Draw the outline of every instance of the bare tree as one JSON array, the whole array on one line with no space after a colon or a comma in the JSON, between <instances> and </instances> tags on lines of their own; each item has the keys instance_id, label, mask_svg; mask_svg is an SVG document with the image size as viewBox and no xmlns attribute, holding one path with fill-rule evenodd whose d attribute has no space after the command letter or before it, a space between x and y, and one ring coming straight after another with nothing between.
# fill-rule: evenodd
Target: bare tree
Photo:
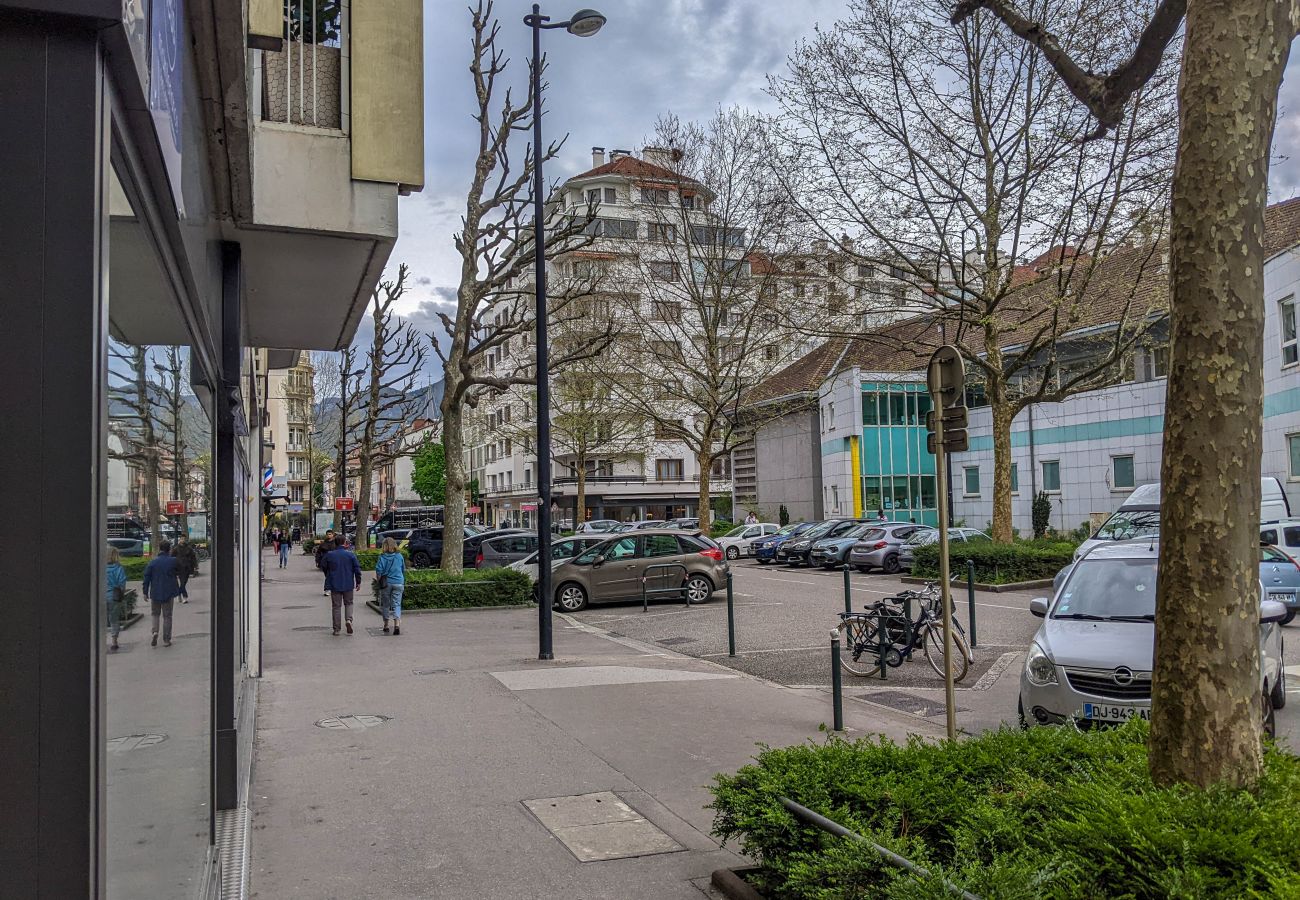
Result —
<instances>
[{"instance_id":1,"label":"bare tree","mask_svg":"<svg viewBox=\"0 0 1300 900\"><path fill-rule=\"evenodd\" d=\"M962 351L991 408L994 451L993 538L1012 539L1011 424L1029 403L1059 399L1121 379L1132 351L1162 314L1147 288L1158 272L1172 150L1173 82L1169 67L1159 69L1105 139L1083 141L1093 126L1034 50L1011 36L988 16L969 17L957 29L948 24L949 3L935 0L903 5L892 0L855 0L848 18L800 47L770 89L780 105L773 155L778 176L807 221L830 239L847 231L859 236L852 253L862 265L890 271L913 286L907 301L946 326L947 339ZM1090 66L1112 58L1139 14L1127 0L1035 0L1036 8L1076 11L1058 40ZM1099 290L1113 328L1063 352L1061 345L1083 326L1095 325ZM1123 247L1131 291L1102 275L1112 252ZM1017 259L1034 257L1037 267L1016 266Z\"/></svg>"},{"instance_id":2,"label":"bare tree","mask_svg":"<svg viewBox=\"0 0 1300 900\"><path fill-rule=\"evenodd\" d=\"M149 346L134 346L110 342L109 352L110 356L108 394L110 417L121 441L122 449L108 451L112 458L121 459L140 472L143 485L145 513L154 554L162 541L159 484L166 452L166 429L161 417L163 407L161 392L149 376L150 368L153 363Z\"/></svg>"},{"instance_id":3,"label":"bare tree","mask_svg":"<svg viewBox=\"0 0 1300 900\"><path fill-rule=\"evenodd\" d=\"M187 493L185 483L188 466L186 458L185 424L186 403L183 391L187 385L185 370L186 359L179 346L167 346L162 352L162 360L152 365L158 377L161 412L160 422L163 430L162 439L170 444L167 455L169 459L168 472L172 481L172 499L185 501ZM184 526L183 515L177 525Z\"/></svg>"},{"instance_id":4,"label":"bare tree","mask_svg":"<svg viewBox=\"0 0 1300 900\"><path fill-rule=\"evenodd\" d=\"M657 161L666 175L640 179L641 201L652 210L648 237L652 247L620 257L614 280L631 287L618 309L626 322L615 364L604 371L619 403L653 426L648 442L680 442L697 461L700 528L709 529L712 469L757 426L750 412L748 430L738 429L738 414L754 385L789 362L788 347L800 338L798 328L773 316L780 265L797 241L791 207L783 201L766 161L761 124L755 115L736 109L720 111L705 123L686 123L669 114L656 123ZM812 309L799 302L799 312Z\"/></svg>"},{"instance_id":5,"label":"bare tree","mask_svg":"<svg viewBox=\"0 0 1300 900\"><path fill-rule=\"evenodd\" d=\"M338 394L336 439L333 448L335 452L334 466L336 487L335 498L347 496L349 479L355 473L350 466L350 459L355 450L363 400L362 379L366 371L358 365L356 347L350 347L338 352L335 371ZM344 533L345 513L336 509L334 527L339 534ZM354 500L354 518L360 511Z\"/></svg>"},{"instance_id":6,"label":"bare tree","mask_svg":"<svg viewBox=\"0 0 1300 900\"><path fill-rule=\"evenodd\" d=\"M358 414L358 438L356 444L359 477L356 503L359 519L356 539L359 546L370 546L368 522L372 476L375 468L387 465L411 451L397 437L402 427L423 411L424 396L414 392L416 380L423 368L426 357L425 337L415 329L395 316L393 306L405 293L409 268L402 263L395 280L381 281L372 294L373 340L366 356Z\"/></svg>"},{"instance_id":7,"label":"bare tree","mask_svg":"<svg viewBox=\"0 0 1300 900\"><path fill-rule=\"evenodd\" d=\"M472 74L479 139L461 229L454 238L462 263L455 315L439 314L447 346L435 335L430 339L443 365L444 393L441 404L442 435L447 467L443 567L448 572L460 572L467 477L464 450L464 410L484 397L500 396L511 386L535 382L535 356L526 352L534 325L534 289L526 274L532 270L538 254L532 236L533 177L535 160L548 161L557 157L563 140L541 148L528 147L520 161L516 136L529 134L539 101L528 88L519 104L508 87L502 94L498 83L508 63L497 43L499 28L491 2L480 0L472 9ZM549 198L545 210L546 260L589 244L592 238L584 232L594 217L594 207L569 208ZM597 354L608 344L608 335L594 328L584 345L551 355L548 368L553 373L571 362ZM591 292L591 280L580 280L559 291L549 291L551 320L564 320L568 301Z\"/></svg>"},{"instance_id":8,"label":"bare tree","mask_svg":"<svg viewBox=\"0 0 1300 900\"><path fill-rule=\"evenodd\" d=\"M1070 92L1091 112L1097 124L1088 136L1100 141L1121 126L1133 101L1158 70L1181 27L1185 33L1179 91L1179 130L1171 212L1171 348L1163 443L1161 531L1149 766L1159 784L1254 786L1261 770L1260 718L1270 703L1266 691L1261 705L1258 641L1258 531L1261 461L1264 224L1270 147L1283 68L1300 23L1298 4L1268 0L1160 0L1125 55L1109 70L1092 65L1057 34L1073 25L1068 15L1021 14L1013 2L970 0L956 5L952 20L962 26L990 11L1029 46L1037 47Z\"/></svg>"}]
</instances>

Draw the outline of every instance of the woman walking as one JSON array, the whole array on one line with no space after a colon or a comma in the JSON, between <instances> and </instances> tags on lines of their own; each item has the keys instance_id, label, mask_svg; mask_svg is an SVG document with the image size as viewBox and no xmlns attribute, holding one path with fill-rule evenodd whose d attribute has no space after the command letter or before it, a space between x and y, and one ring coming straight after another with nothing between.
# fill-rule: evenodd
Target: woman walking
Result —
<instances>
[{"instance_id":1,"label":"woman walking","mask_svg":"<svg viewBox=\"0 0 1300 900\"><path fill-rule=\"evenodd\" d=\"M279 568L287 568L288 560L292 543L291 535L287 532L283 532L280 536L278 554L279 552Z\"/></svg>"},{"instance_id":2,"label":"woman walking","mask_svg":"<svg viewBox=\"0 0 1300 900\"><path fill-rule=\"evenodd\" d=\"M106 573L106 600L109 630L111 638L109 652L116 652L119 648L119 636L127 576L124 568L120 562L120 554L117 548L110 546L108 550Z\"/></svg>"},{"instance_id":3,"label":"woman walking","mask_svg":"<svg viewBox=\"0 0 1300 900\"><path fill-rule=\"evenodd\" d=\"M383 617L383 632L389 634L389 619L392 618L392 635L400 635L401 602L404 589L405 559L398 550L397 543L391 536L383 541L382 551L375 568L375 574L379 581L381 613Z\"/></svg>"},{"instance_id":4,"label":"woman walking","mask_svg":"<svg viewBox=\"0 0 1300 900\"><path fill-rule=\"evenodd\" d=\"M190 577L198 572L198 560L196 551L193 545L189 543L187 536L183 534L178 537L173 553L178 562L178 575L181 593L179 599L179 603L188 603L188 595L187 584Z\"/></svg>"}]
</instances>

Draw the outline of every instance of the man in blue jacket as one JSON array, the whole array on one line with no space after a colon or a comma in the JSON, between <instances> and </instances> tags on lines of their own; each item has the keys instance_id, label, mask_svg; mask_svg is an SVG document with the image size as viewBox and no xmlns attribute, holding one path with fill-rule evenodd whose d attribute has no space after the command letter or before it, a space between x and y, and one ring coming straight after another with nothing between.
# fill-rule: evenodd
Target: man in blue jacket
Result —
<instances>
[{"instance_id":1,"label":"man in blue jacket","mask_svg":"<svg viewBox=\"0 0 1300 900\"><path fill-rule=\"evenodd\" d=\"M157 645L161 617L164 646L172 646L173 601L181 593L179 560L170 554L171 544L163 540L159 546L159 554L147 564L143 577L143 597L151 602L152 632L151 646Z\"/></svg>"},{"instance_id":2,"label":"man in blue jacket","mask_svg":"<svg viewBox=\"0 0 1300 900\"><path fill-rule=\"evenodd\" d=\"M353 634L353 607L354 589L361 588L362 578L361 569L356 555L340 542L323 556L322 564L326 577L326 583L331 595L333 634L337 636L340 632L340 614L345 612L345 621L348 634Z\"/></svg>"}]
</instances>

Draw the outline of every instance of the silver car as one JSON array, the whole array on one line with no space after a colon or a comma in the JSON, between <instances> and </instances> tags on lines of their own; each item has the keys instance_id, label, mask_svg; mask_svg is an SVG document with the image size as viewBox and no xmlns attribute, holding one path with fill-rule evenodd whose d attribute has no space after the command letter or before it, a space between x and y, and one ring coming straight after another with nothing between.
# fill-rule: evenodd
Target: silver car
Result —
<instances>
[{"instance_id":1,"label":"silver car","mask_svg":"<svg viewBox=\"0 0 1300 900\"><path fill-rule=\"evenodd\" d=\"M899 563L901 570L909 571L913 568L915 548L938 542L939 536L938 530L927 526L923 526L906 540L899 550ZM976 529L960 527L948 529L950 542L956 544L979 541L987 541L991 540L987 534Z\"/></svg>"},{"instance_id":2,"label":"silver car","mask_svg":"<svg viewBox=\"0 0 1300 900\"><path fill-rule=\"evenodd\" d=\"M1084 727L1150 717L1158 545L1149 539L1099 545L1071 567L1053 601L1041 597L1031 601L1031 613L1045 619L1030 647L1021 676L1018 711L1022 724L1073 724ZM1261 689L1265 730L1272 735L1275 710L1286 702L1281 630L1287 609L1275 600L1261 599L1260 619Z\"/></svg>"},{"instance_id":3,"label":"silver car","mask_svg":"<svg viewBox=\"0 0 1300 900\"><path fill-rule=\"evenodd\" d=\"M480 543L475 558L475 569L486 569L503 567L537 552L538 536L533 533L520 532L504 534L487 538Z\"/></svg>"},{"instance_id":4,"label":"silver car","mask_svg":"<svg viewBox=\"0 0 1300 900\"><path fill-rule=\"evenodd\" d=\"M861 534L850 550L847 561L849 565L864 573L873 568L880 568L889 574L897 573L900 568L900 551L904 542L923 526L910 523L880 523Z\"/></svg>"},{"instance_id":5,"label":"silver car","mask_svg":"<svg viewBox=\"0 0 1300 900\"><path fill-rule=\"evenodd\" d=\"M550 554L552 561L552 568L591 547L605 542L606 537L601 535L577 535L552 542L550 549ZM535 551L524 558L509 564L509 568L527 574L534 583L538 578L538 553Z\"/></svg>"}]
</instances>

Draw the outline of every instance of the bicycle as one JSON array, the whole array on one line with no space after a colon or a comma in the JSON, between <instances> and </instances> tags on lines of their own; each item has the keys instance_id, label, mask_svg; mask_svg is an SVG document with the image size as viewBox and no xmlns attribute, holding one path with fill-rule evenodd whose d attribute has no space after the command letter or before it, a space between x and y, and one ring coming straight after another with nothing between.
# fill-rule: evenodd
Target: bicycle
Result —
<instances>
[{"instance_id":1,"label":"bicycle","mask_svg":"<svg viewBox=\"0 0 1300 900\"><path fill-rule=\"evenodd\" d=\"M864 612L840 613L841 666L850 674L868 678L879 673L882 653L887 666L897 668L918 649L923 650L926 660L937 674L944 675L944 647L940 593L936 582L928 582L921 591L906 591L867 605ZM952 616L952 636L954 648L954 682L961 682L974 660L961 623ZM907 599L918 602L920 610L916 621L909 621L905 612Z\"/></svg>"}]
</instances>

